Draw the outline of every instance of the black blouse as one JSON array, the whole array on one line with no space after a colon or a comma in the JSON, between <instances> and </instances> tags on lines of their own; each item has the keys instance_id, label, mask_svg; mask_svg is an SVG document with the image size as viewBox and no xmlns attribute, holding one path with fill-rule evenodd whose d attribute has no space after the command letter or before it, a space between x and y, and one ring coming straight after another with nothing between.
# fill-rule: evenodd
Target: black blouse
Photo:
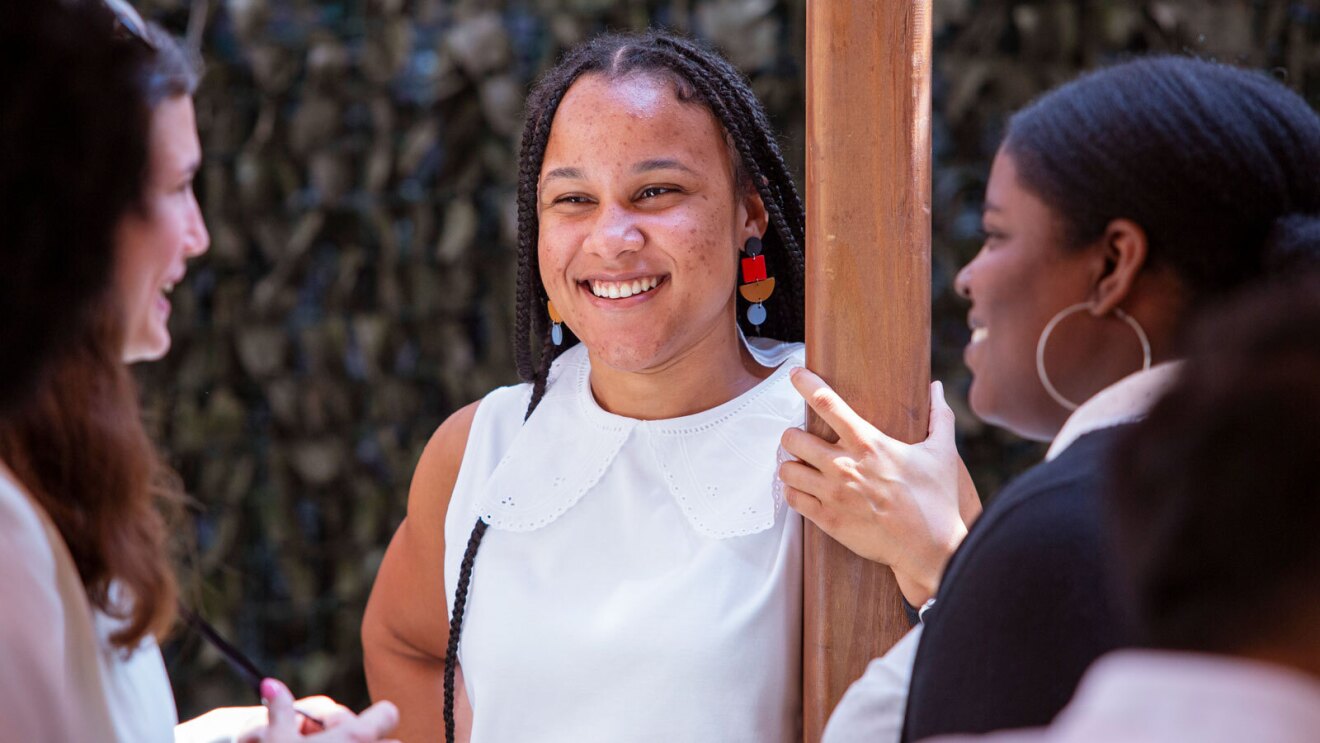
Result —
<instances>
[{"instance_id":1,"label":"black blouse","mask_svg":"<svg viewBox=\"0 0 1320 743\"><path fill-rule=\"evenodd\" d=\"M1107 450L1128 426L1117 426L1083 435L1056 458L1028 470L993 499L949 562L917 650L905 718L903 741L914 741L938 734L987 732L992 730L1046 725L1067 704L1087 666L1101 654L1133 643L1134 634L1120 605L1112 573L1111 548L1104 535L1101 499Z\"/></svg>"}]
</instances>

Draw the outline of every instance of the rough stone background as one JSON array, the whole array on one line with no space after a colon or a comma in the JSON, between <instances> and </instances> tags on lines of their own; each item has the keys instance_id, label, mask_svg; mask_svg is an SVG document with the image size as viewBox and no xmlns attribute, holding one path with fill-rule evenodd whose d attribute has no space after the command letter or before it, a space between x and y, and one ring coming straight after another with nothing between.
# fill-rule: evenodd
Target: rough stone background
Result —
<instances>
[{"instance_id":1,"label":"rough stone background","mask_svg":"<svg viewBox=\"0 0 1320 743\"><path fill-rule=\"evenodd\" d=\"M137 0L144 13L198 43L209 69L196 102L206 161L197 186L214 244L175 293L174 350L166 360L141 369L145 408L155 434L194 497L185 572L189 598L266 671L285 679L298 693L327 693L356 708L366 704L358 628L377 564L404 510L410 473L430 433L451 410L514 378L511 350L515 154L523 99L529 83L568 46L602 29L669 25L712 40L751 77L782 133L789 162L802 171L804 0L510 0L502 3L453 0ZM1035 2L934 0L934 371L956 398L962 450L985 495L1033 461L1040 449L978 423L965 409L965 307L951 292L952 275L978 248L979 200L1007 113L1078 71L1146 52L1185 53L1266 69L1320 101L1320 7L1282 0ZM166 650L182 716L254 699L217 656L182 629Z\"/></svg>"}]
</instances>

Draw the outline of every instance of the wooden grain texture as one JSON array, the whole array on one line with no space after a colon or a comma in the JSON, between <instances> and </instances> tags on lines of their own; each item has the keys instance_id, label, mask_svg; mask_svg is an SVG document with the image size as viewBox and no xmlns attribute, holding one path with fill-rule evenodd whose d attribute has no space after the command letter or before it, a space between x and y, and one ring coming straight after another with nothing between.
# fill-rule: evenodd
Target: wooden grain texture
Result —
<instances>
[{"instance_id":1,"label":"wooden grain texture","mask_svg":"<svg viewBox=\"0 0 1320 743\"><path fill-rule=\"evenodd\" d=\"M807 255L806 318L808 366L822 375L858 412L891 436L911 442L926 438L928 423L930 343L930 191L929 86L931 30L930 0L815 0L807 4ZM849 684L861 674L869 660L884 653L908 628L896 583L888 568L860 559L808 524L804 560L804 738L810 743L818 741L829 715ZM814 417L808 421L812 431L828 433L828 428Z\"/></svg>"}]
</instances>

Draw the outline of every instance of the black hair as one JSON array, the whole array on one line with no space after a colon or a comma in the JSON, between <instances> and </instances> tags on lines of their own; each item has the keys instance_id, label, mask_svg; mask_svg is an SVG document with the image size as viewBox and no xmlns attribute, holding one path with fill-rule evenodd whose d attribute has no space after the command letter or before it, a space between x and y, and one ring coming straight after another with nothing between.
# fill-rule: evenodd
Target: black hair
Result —
<instances>
[{"instance_id":1,"label":"black hair","mask_svg":"<svg viewBox=\"0 0 1320 743\"><path fill-rule=\"evenodd\" d=\"M149 52L141 45L115 36L113 14L98 0L6 3L0 28L0 150L0 312L0 359L4 359L0 390L0 413L29 394L51 357L71 347L95 312L94 305L109 289L114 259L114 230L120 218L139 199L146 178L149 111L139 83Z\"/></svg>"},{"instance_id":2,"label":"black hair","mask_svg":"<svg viewBox=\"0 0 1320 743\"><path fill-rule=\"evenodd\" d=\"M634 34L603 34L575 48L539 80L529 96L521 145L518 187L518 271L516 288L515 355L519 377L533 386L525 418L530 416L543 396L553 359L577 341L566 327L562 347L552 344L546 294L539 277L537 196L541 168L555 113L566 92L582 75L595 74L614 80L637 74L658 76L673 84L677 99L707 108L726 133L738 187L754 186L764 203L771 227L762 238L764 255L777 280L774 300L765 304L768 316L760 332L783 341L801 341L804 336L804 208L762 104L754 95L746 78L715 51L697 42L661 29ZM453 699L457 649L473 562L487 525L479 519L471 534L460 569L446 658L444 715L447 741L454 740ZM534 359L533 346L540 348Z\"/></svg>"},{"instance_id":3,"label":"black hair","mask_svg":"<svg viewBox=\"0 0 1320 743\"><path fill-rule=\"evenodd\" d=\"M1022 185L1040 197L1062 219L1065 248L1080 248L1097 240L1114 218L1130 218L1147 233L1150 266L1171 268L1187 289L1193 306L1211 301L1265 274L1277 263L1269 256L1270 236L1277 220L1292 215L1320 215L1320 119L1301 97L1266 74L1190 58L1156 57L1124 63L1083 76L1046 94L1011 118L1003 148L1015 161Z\"/></svg>"},{"instance_id":4,"label":"black hair","mask_svg":"<svg viewBox=\"0 0 1320 743\"><path fill-rule=\"evenodd\" d=\"M1285 285L1265 285L1239 300L1208 313L1191 331L1191 352L1176 387L1114 448L1108 502L1119 563L1139 622L1155 646L1227 654L1249 647L1289 641L1308 612L1320 611L1320 542L1313 533L1320 520L1320 482L1314 470L1320 455L1320 273L1313 271ZM1310 243L1313 257L1320 241Z\"/></svg>"}]
</instances>

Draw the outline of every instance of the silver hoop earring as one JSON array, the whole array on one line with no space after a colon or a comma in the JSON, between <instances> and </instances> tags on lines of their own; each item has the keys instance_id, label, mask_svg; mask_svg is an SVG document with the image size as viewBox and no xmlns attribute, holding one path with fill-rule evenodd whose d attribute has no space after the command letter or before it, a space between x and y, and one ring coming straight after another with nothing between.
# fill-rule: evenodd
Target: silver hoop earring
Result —
<instances>
[{"instance_id":1,"label":"silver hoop earring","mask_svg":"<svg viewBox=\"0 0 1320 743\"><path fill-rule=\"evenodd\" d=\"M1088 309L1093 305L1084 302L1073 305L1056 313L1046 325L1038 341L1036 351L1036 365L1038 376L1044 388L1054 401L1068 411L1075 411L1080 406L1064 397L1051 382L1045 367L1044 355L1049 336L1062 320L1079 311ZM1151 364L1151 351L1148 337L1139 322L1119 308L1115 307L1113 312L1116 317L1130 326L1136 334L1142 347L1143 356L1142 371L1149 369Z\"/></svg>"}]
</instances>

